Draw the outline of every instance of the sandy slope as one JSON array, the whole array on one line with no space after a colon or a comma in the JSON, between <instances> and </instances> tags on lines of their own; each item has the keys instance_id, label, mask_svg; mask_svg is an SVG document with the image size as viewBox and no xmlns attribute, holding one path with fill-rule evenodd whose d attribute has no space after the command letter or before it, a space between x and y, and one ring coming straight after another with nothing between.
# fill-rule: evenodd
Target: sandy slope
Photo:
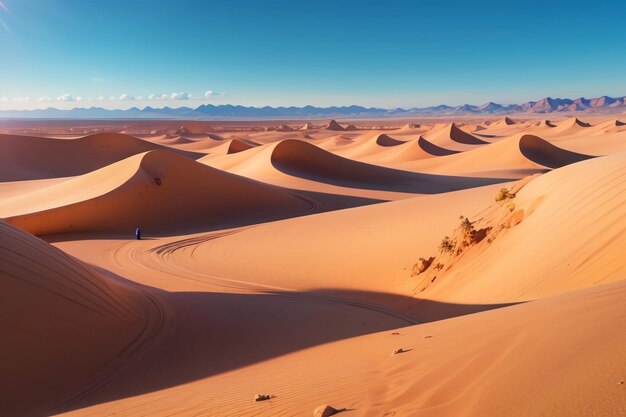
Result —
<instances>
[{"instance_id":1,"label":"sandy slope","mask_svg":"<svg viewBox=\"0 0 626 417\"><path fill-rule=\"evenodd\" d=\"M439 158L407 162L395 165L399 168L429 172L510 178L518 178L588 159L590 156L563 149L537 136L528 134L518 134L491 144L482 146L476 149Z\"/></svg>"},{"instance_id":2,"label":"sandy slope","mask_svg":"<svg viewBox=\"0 0 626 417\"><path fill-rule=\"evenodd\" d=\"M282 186L307 190L364 196L372 198L391 199L405 198L415 194L435 194L502 182L500 178L472 178L468 176L451 176L409 172L360 162L352 159L341 157L302 140L283 140L279 142L256 148L220 159L202 157L199 161L214 167L262 181Z\"/></svg>"},{"instance_id":3,"label":"sandy slope","mask_svg":"<svg viewBox=\"0 0 626 417\"><path fill-rule=\"evenodd\" d=\"M624 126L605 117L583 122L573 119L542 123L536 120L469 121L462 125L427 123L395 129L351 128L348 123L329 123L330 129L295 130L291 124L153 124L145 141L119 134L70 140L32 138L4 140L13 154L0 154L0 217L32 233L43 234L65 253L16 228L0 222L0 277L3 343L0 414L15 415L175 415L243 416L310 415L320 403L348 409L346 416L614 416L626 413L625 387L626 205ZM460 215L467 216L483 238L461 243ZM152 238L139 241L126 238L138 224ZM445 235L458 239L450 252L437 250ZM516 194L512 199L494 201L502 186ZM429 268L418 274L419 259L437 256ZM187 149L205 155L197 162L177 151ZM271 394L270 401L253 402L254 394ZM47 154L34 154L40 144Z\"/></svg>"},{"instance_id":4,"label":"sandy slope","mask_svg":"<svg viewBox=\"0 0 626 417\"><path fill-rule=\"evenodd\" d=\"M10 181L47 178L65 177L83 174L113 163L138 153L165 148L159 145L142 140L129 135L108 133L101 133L75 139L55 139L35 137L0 135L0 153L4 161L0 166L0 181ZM187 156L196 158L202 155L188 152L182 152Z\"/></svg>"},{"instance_id":5,"label":"sandy slope","mask_svg":"<svg viewBox=\"0 0 626 417\"><path fill-rule=\"evenodd\" d=\"M553 171L532 180L519 191L516 197L504 206L495 202L492 208L473 218L477 227L493 227L492 242L485 242L465 252L455 263L446 260L444 268L436 277L428 276L425 283L418 277L419 297L454 303L472 304L516 302L540 298L570 290L623 279L626 275L626 265L622 260L626 250L626 155L622 153L575 164ZM434 251L423 256L436 255Z\"/></svg>"},{"instance_id":6,"label":"sandy slope","mask_svg":"<svg viewBox=\"0 0 626 417\"><path fill-rule=\"evenodd\" d=\"M337 197L325 200L322 195L298 193L217 170L171 152L153 151L136 155L96 171L0 202L0 215L10 223L38 235L73 232L113 232L132 233L138 225L151 235L168 232L265 221L334 208L341 208L360 203L354 199Z\"/></svg>"},{"instance_id":7,"label":"sandy slope","mask_svg":"<svg viewBox=\"0 0 626 417\"><path fill-rule=\"evenodd\" d=\"M0 300L2 345L0 352L2 359L0 384L1 388L0 415L44 414L60 402L88 392L104 381L113 370L135 354L149 334L158 330L158 309L148 297L137 290L103 277L52 246L26 233L0 222Z\"/></svg>"},{"instance_id":8,"label":"sandy slope","mask_svg":"<svg viewBox=\"0 0 626 417\"><path fill-rule=\"evenodd\" d=\"M114 410L131 413L138 408L146 412L220 415L227 416L263 415L311 415L313 409L323 402L351 409L346 415L363 416L397 415L436 416L488 416L495 415L518 416L560 416L621 415L626 409L622 382L626 371L624 356L618 347L625 342L625 333L613 331L623 327L625 289L623 282L609 287L600 287L523 305L397 330L398 336L388 331L338 342L302 351L239 371L239 377L228 374L165 391L84 410L93 415L106 415ZM249 400L260 388L277 396L266 404L254 404ZM410 351L391 357L391 352L400 346Z\"/></svg>"}]
</instances>

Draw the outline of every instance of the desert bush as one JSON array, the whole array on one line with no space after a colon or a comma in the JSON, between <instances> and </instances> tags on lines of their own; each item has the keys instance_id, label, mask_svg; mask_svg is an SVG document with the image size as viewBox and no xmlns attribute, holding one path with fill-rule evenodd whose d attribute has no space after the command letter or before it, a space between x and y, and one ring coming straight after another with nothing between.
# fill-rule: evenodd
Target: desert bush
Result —
<instances>
[{"instance_id":1,"label":"desert bush","mask_svg":"<svg viewBox=\"0 0 626 417\"><path fill-rule=\"evenodd\" d=\"M498 193L495 198L495 201L500 202L504 201L509 200L515 197L515 194L508 192L510 191L506 188L502 188Z\"/></svg>"},{"instance_id":2,"label":"desert bush","mask_svg":"<svg viewBox=\"0 0 626 417\"><path fill-rule=\"evenodd\" d=\"M474 228L473 222L472 222L467 218L461 216L462 221L460 227L462 234L463 240L463 244L468 247L472 242L476 232Z\"/></svg>"},{"instance_id":3,"label":"desert bush","mask_svg":"<svg viewBox=\"0 0 626 417\"><path fill-rule=\"evenodd\" d=\"M442 240L439 247L439 251L442 253L448 253L452 252L455 246L455 242L448 236L445 236Z\"/></svg>"}]
</instances>

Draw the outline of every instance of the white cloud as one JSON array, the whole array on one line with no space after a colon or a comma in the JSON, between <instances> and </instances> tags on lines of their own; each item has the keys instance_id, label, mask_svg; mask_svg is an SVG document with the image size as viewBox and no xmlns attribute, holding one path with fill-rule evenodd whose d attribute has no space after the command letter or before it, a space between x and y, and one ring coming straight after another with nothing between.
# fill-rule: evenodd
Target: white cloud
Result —
<instances>
[{"instance_id":1,"label":"white cloud","mask_svg":"<svg viewBox=\"0 0 626 417\"><path fill-rule=\"evenodd\" d=\"M98 101L102 101L106 98L104 96L100 96L98 97L97 98Z\"/></svg>"},{"instance_id":2,"label":"white cloud","mask_svg":"<svg viewBox=\"0 0 626 417\"><path fill-rule=\"evenodd\" d=\"M82 101L82 97L81 96L77 96L76 99L76 101Z\"/></svg>"},{"instance_id":3,"label":"white cloud","mask_svg":"<svg viewBox=\"0 0 626 417\"><path fill-rule=\"evenodd\" d=\"M30 101L30 98L28 97L17 97L12 99L13 102L25 102Z\"/></svg>"},{"instance_id":4,"label":"white cloud","mask_svg":"<svg viewBox=\"0 0 626 417\"><path fill-rule=\"evenodd\" d=\"M37 98L37 101L40 102L47 102L51 101L51 98L47 96L45 96Z\"/></svg>"},{"instance_id":5,"label":"white cloud","mask_svg":"<svg viewBox=\"0 0 626 417\"><path fill-rule=\"evenodd\" d=\"M138 96L137 95L136 100L143 100L143 97L142 96Z\"/></svg>"},{"instance_id":6,"label":"white cloud","mask_svg":"<svg viewBox=\"0 0 626 417\"><path fill-rule=\"evenodd\" d=\"M180 92L176 93L172 93L170 96L171 99L178 100L188 100L190 97L188 93Z\"/></svg>"},{"instance_id":7,"label":"white cloud","mask_svg":"<svg viewBox=\"0 0 626 417\"><path fill-rule=\"evenodd\" d=\"M0 102L8 102L9 100L9 98L7 97L0 97Z\"/></svg>"},{"instance_id":8,"label":"white cloud","mask_svg":"<svg viewBox=\"0 0 626 417\"><path fill-rule=\"evenodd\" d=\"M57 97L57 101L71 102L75 101L74 97L71 94L67 93Z\"/></svg>"},{"instance_id":9,"label":"white cloud","mask_svg":"<svg viewBox=\"0 0 626 417\"><path fill-rule=\"evenodd\" d=\"M109 99L112 100L112 101L117 99L117 97L115 96L110 96Z\"/></svg>"},{"instance_id":10,"label":"white cloud","mask_svg":"<svg viewBox=\"0 0 626 417\"><path fill-rule=\"evenodd\" d=\"M206 98L219 97L223 96L225 94L222 92L217 92L210 90L209 90L204 93L204 97Z\"/></svg>"},{"instance_id":11,"label":"white cloud","mask_svg":"<svg viewBox=\"0 0 626 417\"><path fill-rule=\"evenodd\" d=\"M126 101L130 101L134 100L134 97L128 94L125 93L119 96L119 100Z\"/></svg>"}]
</instances>

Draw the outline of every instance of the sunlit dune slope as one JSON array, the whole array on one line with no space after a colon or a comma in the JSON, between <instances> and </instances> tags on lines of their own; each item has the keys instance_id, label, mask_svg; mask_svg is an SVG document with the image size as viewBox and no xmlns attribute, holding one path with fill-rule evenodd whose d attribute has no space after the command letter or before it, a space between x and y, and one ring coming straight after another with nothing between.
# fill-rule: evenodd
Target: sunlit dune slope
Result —
<instances>
[{"instance_id":1,"label":"sunlit dune slope","mask_svg":"<svg viewBox=\"0 0 626 417\"><path fill-rule=\"evenodd\" d=\"M621 279L626 276L626 265L623 261L626 249L626 153L621 153L578 163L552 171L532 180L519 191L515 197L504 203L493 203L492 207L474 218L476 228L491 228L485 240L465 251L458 259L441 261L444 265L442 271L418 276L415 282L420 297L459 303L484 303L521 301L553 295L566 291ZM423 255L433 256L437 252Z\"/></svg>"},{"instance_id":2,"label":"sunlit dune slope","mask_svg":"<svg viewBox=\"0 0 626 417\"><path fill-rule=\"evenodd\" d=\"M268 146L263 149L253 149L235 155L236 164L228 164L228 160L220 161L207 160L208 163L235 173L264 181L277 182L283 185L289 185L295 179L301 179L347 187L424 194L440 193L501 182L500 179L443 176L417 173L393 169L360 162L333 154L305 141L295 140L285 140Z\"/></svg>"},{"instance_id":3,"label":"sunlit dune slope","mask_svg":"<svg viewBox=\"0 0 626 417\"><path fill-rule=\"evenodd\" d=\"M28 194L4 201L0 205L0 216L5 217L11 224L37 235L56 233L85 231L98 232L121 232L132 233L138 225L148 233L172 232L197 227L208 227L231 222L259 221L305 213L316 208L314 203L283 189L211 168L174 153L161 151L152 151L131 157L101 169Z\"/></svg>"},{"instance_id":4,"label":"sunlit dune slope","mask_svg":"<svg viewBox=\"0 0 626 417\"><path fill-rule=\"evenodd\" d=\"M468 151L438 158L398 164L398 167L412 170L450 174L479 175L500 176L514 178L519 178L533 173L544 172L549 169L560 167L590 158L590 156L573 152L560 148L537 136L526 134L519 134L506 139Z\"/></svg>"},{"instance_id":5,"label":"sunlit dune slope","mask_svg":"<svg viewBox=\"0 0 626 417\"><path fill-rule=\"evenodd\" d=\"M88 391L117 366L116 362L133 354L150 330L152 317L158 314L156 308L143 294L105 278L59 250L26 233L0 222L0 325L1 343L0 415L43 415L45 410L72 396Z\"/></svg>"},{"instance_id":6,"label":"sunlit dune slope","mask_svg":"<svg viewBox=\"0 0 626 417\"><path fill-rule=\"evenodd\" d=\"M151 150L168 149L160 145L139 139L129 135L114 133L99 133L76 139L61 139L8 135L0 135L0 181L11 181L46 178L65 177L79 175L98 169L133 155ZM197 158L203 155L182 151L175 151L190 157Z\"/></svg>"}]
</instances>

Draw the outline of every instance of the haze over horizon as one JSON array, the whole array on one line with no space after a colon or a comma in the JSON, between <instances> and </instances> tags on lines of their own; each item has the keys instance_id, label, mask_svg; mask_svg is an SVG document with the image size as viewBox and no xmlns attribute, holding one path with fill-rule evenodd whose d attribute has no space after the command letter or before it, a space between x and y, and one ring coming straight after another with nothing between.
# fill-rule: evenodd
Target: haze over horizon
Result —
<instances>
[{"instance_id":1,"label":"haze over horizon","mask_svg":"<svg viewBox=\"0 0 626 417\"><path fill-rule=\"evenodd\" d=\"M78 3L67 0L1 0L0 5L0 56L10 57L11 65L0 66L0 110L15 109L97 107L112 109L136 107L195 107L204 103L255 106L326 106L357 105L388 108L439 105L481 104L490 101L505 104L515 104L548 96L569 98L626 95L626 56L615 52L626 42L619 11L625 6L615 1L600 2L590 10L562 0L541 5L533 0L515 8L494 1L400 2L382 5L371 2L317 2L312 5L270 1L271 12L260 14L250 1L214 2L185 1L159 6L145 0Z\"/></svg>"}]
</instances>

